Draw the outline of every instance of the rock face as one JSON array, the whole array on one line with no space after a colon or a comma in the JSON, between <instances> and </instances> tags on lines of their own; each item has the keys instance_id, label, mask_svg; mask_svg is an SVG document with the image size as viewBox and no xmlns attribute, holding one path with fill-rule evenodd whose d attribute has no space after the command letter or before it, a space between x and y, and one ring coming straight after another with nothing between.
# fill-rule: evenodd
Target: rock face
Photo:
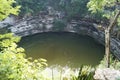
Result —
<instances>
[{"instance_id":1,"label":"rock face","mask_svg":"<svg viewBox=\"0 0 120 80\"><path fill-rule=\"evenodd\" d=\"M0 28L2 28L8 26L10 23L10 25L14 25L15 23L15 18L12 16L8 17L3 21L0 21Z\"/></svg>"},{"instance_id":2,"label":"rock face","mask_svg":"<svg viewBox=\"0 0 120 80\"><path fill-rule=\"evenodd\" d=\"M57 27L54 25L56 21L62 21L64 17L65 16L61 16L64 14L60 12L56 12L56 13L51 15L50 13L43 12L38 15L33 17L34 16L29 17L25 19L22 19L16 22L15 23L15 24L8 29L12 30L10 31L16 34L17 35L22 36L26 36L38 33L47 32L57 32L61 31L66 32L71 32L80 34L87 35L93 38L101 44L105 45L104 44L104 31L100 30L97 29L97 24L92 22L80 20L72 20L69 22L65 23L66 26L60 26L63 28ZM112 38L111 39L111 45L110 49L119 60L120 60L120 40L119 40ZM59 25L62 23L57 24Z\"/></svg>"},{"instance_id":3,"label":"rock face","mask_svg":"<svg viewBox=\"0 0 120 80\"><path fill-rule=\"evenodd\" d=\"M22 20L18 22L13 26L10 27L10 30L14 33L18 35L23 36L31 35L36 33L45 32L51 31L51 29L53 26L54 17L50 15L41 15L43 16L39 15L41 16L37 15L39 16L32 17L25 19Z\"/></svg>"},{"instance_id":4,"label":"rock face","mask_svg":"<svg viewBox=\"0 0 120 80\"><path fill-rule=\"evenodd\" d=\"M95 72L94 79L97 80L120 80L120 71L113 69L107 68L103 68L105 69L97 69Z\"/></svg>"}]
</instances>

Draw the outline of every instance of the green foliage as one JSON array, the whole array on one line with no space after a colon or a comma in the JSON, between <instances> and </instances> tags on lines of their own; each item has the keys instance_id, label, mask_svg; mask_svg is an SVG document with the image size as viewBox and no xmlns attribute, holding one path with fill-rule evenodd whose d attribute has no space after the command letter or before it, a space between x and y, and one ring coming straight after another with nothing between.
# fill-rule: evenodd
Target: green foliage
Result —
<instances>
[{"instance_id":1,"label":"green foliage","mask_svg":"<svg viewBox=\"0 0 120 80\"><path fill-rule=\"evenodd\" d=\"M112 10L110 11L114 10L114 7L113 6L117 5L115 4L116 0L90 0L90 3L89 1L87 5L89 9L89 10L93 12L91 13L96 13L97 11L104 12L106 10ZM118 0L118 1L119 1L120 0Z\"/></svg>"},{"instance_id":2,"label":"green foliage","mask_svg":"<svg viewBox=\"0 0 120 80\"><path fill-rule=\"evenodd\" d=\"M63 10L62 11L66 12L67 16L66 14L67 19L76 18L84 17L84 16L88 14L87 8L86 5L89 0L71 0L67 1L65 0L61 0L59 4L59 10ZM62 9L60 9L60 8L61 8ZM58 10L58 9L57 8L57 10Z\"/></svg>"},{"instance_id":3,"label":"green foliage","mask_svg":"<svg viewBox=\"0 0 120 80\"><path fill-rule=\"evenodd\" d=\"M64 30L65 26L66 28L66 23L63 21L59 20L55 20L54 24L53 25L53 30L57 31L61 31Z\"/></svg>"},{"instance_id":4,"label":"green foliage","mask_svg":"<svg viewBox=\"0 0 120 80\"><path fill-rule=\"evenodd\" d=\"M120 61L118 60L111 54L110 57L110 68L114 68L115 69L120 70ZM100 68L106 68L106 59L104 55L103 61L102 59L100 63L98 66Z\"/></svg>"},{"instance_id":5,"label":"green foliage","mask_svg":"<svg viewBox=\"0 0 120 80\"><path fill-rule=\"evenodd\" d=\"M117 77L116 80L120 80L120 77Z\"/></svg>"},{"instance_id":6,"label":"green foliage","mask_svg":"<svg viewBox=\"0 0 120 80\"><path fill-rule=\"evenodd\" d=\"M42 71L47 64L46 65L46 60L44 59L40 59L32 61L29 57L29 59L25 58L24 49L20 47L18 47L16 43L19 42L20 38L21 37L17 37L13 36L13 34L11 33L7 33L9 34L0 35L0 79L3 80L44 80L44 78L42 72Z\"/></svg>"},{"instance_id":7,"label":"green foliage","mask_svg":"<svg viewBox=\"0 0 120 80\"><path fill-rule=\"evenodd\" d=\"M109 19L109 17L110 19L112 15L113 16L116 12L117 11L116 0L90 0L87 5L89 11L91 11L93 13L102 13L103 15L103 17L105 17ZM120 1L120 0L117 0L119 1Z\"/></svg>"},{"instance_id":8,"label":"green foliage","mask_svg":"<svg viewBox=\"0 0 120 80\"><path fill-rule=\"evenodd\" d=\"M8 28L10 26L2 28L0 30L0 34L3 34L11 32Z\"/></svg>"},{"instance_id":9,"label":"green foliage","mask_svg":"<svg viewBox=\"0 0 120 80\"><path fill-rule=\"evenodd\" d=\"M0 57L0 64L1 62L0 69L0 79L3 80L39 80L43 78L41 73L43 69L44 68L43 63L45 64L45 61L41 60L42 59L38 60L34 60L32 63L29 59L25 59L24 54L22 53L17 54L13 53L4 53L2 54L1 52Z\"/></svg>"},{"instance_id":10,"label":"green foliage","mask_svg":"<svg viewBox=\"0 0 120 80\"><path fill-rule=\"evenodd\" d=\"M92 13L96 13L97 11L101 11L101 13L104 9L104 7L108 2L108 0L89 0L91 1L87 3L89 4L87 5L90 11L92 11Z\"/></svg>"},{"instance_id":11,"label":"green foliage","mask_svg":"<svg viewBox=\"0 0 120 80\"><path fill-rule=\"evenodd\" d=\"M55 66L53 67L52 65L51 69L49 66L49 68L45 68L47 69L43 71L43 73L46 77L46 79L51 80L94 80L93 77L95 69L90 66L81 66L79 71L79 69L75 69L67 67L62 67L57 65L55 68Z\"/></svg>"},{"instance_id":12,"label":"green foliage","mask_svg":"<svg viewBox=\"0 0 120 80\"><path fill-rule=\"evenodd\" d=\"M16 0L17 4L17 5L21 5L21 10L20 15L22 16L26 14L35 14L44 9L47 3L47 0Z\"/></svg>"},{"instance_id":13,"label":"green foliage","mask_svg":"<svg viewBox=\"0 0 120 80\"><path fill-rule=\"evenodd\" d=\"M94 80L93 76L95 71L95 69L90 66L81 66L79 73L79 75L77 79L78 80Z\"/></svg>"},{"instance_id":14,"label":"green foliage","mask_svg":"<svg viewBox=\"0 0 120 80\"><path fill-rule=\"evenodd\" d=\"M74 76L71 77L73 78L69 80L94 80L93 75L94 77L95 69L95 68L90 67L92 66L86 66L82 65L80 68L79 72L78 77ZM66 79L64 80L68 80L70 79Z\"/></svg>"},{"instance_id":15,"label":"green foliage","mask_svg":"<svg viewBox=\"0 0 120 80\"><path fill-rule=\"evenodd\" d=\"M7 17L11 14L17 15L19 11L20 6L14 6L12 5L16 3L15 0L0 0L0 20L2 20Z\"/></svg>"},{"instance_id":16,"label":"green foliage","mask_svg":"<svg viewBox=\"0 0 120 80\"><path fill-rule=\"evenodd\" d=\"M65 0L17 0L17 4L20 5L21 5L21 10L20 15L31 14L35 14L41 11L41 10L45 10L47 6L51 6L52 7L56 10L58 11L62 11L66 13L67 16L65 17L68 18L76 17L80 16L84 16L88 13L86 5L89 0L67 0L69 1Z\"/></svg>"},{"instance_id":17,"label":"green foliage","mask_svg":"<svg viewBox=\"0 0 120 80\"><path fill-rule=\"evenodd\" d=\"M99 17L103 17L104 21L103 19L104 23L108 23L106 24L108 25L110 21L112 21L113 18L120 8L120 3L119 5L120 1L120 0L90 0L87 5L89 11L92 11L90 12L94 14L98 14L103 15ZM115 25L120 27L120 17L117 18L117 23L115 23ZM107 22L105 21L106 17L108 19ZM117 32L119 31L118 29ZM111 20L109 20L110 18Z\"/></svg>"}]
</instances>

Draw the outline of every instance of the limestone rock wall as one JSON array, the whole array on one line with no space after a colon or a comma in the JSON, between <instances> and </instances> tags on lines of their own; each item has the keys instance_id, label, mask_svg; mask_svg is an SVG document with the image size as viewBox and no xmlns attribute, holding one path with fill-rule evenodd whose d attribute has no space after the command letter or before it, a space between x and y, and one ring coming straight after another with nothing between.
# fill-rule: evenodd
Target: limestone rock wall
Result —
<instances>
[{"instance_id":1,"label":"limestone rock wall","mask_svg":"<svg viewBox=\"0 0 120 80\"><path fill-rule=\"evenodd\" d=\"M77 20L72 20L69 22L65 24L67 25L63 28L59 30L60 29L55 30L54 28L55 28L54 24L56 20L62 20L62 17L60 17L60 12L58 16L57 14L59 13L53 15L49 15L48 13L46 14L42 14L32 17L34 16L29 17L25 19L23 19L17 22L12 26L8 29L12 30L10 31L16 34L17 35L22 36L26 36L38 33L47 32L56 32L60 31L67 32L71 32L80 34L87 35L93 38L101 44L105 45L104 44L104 31L99 30L95 27L97 27L97 24L89 22ZM120 58L120 40L113 38L111 38L111 49L110 49L119 60Z\"/></svg>"},{"instance_id":2,"label":"limestone rock wall","mask_svg":"<svg viewBox=\"0 0 120 80\"><path fill-rule=\"evenodd\" d=\"M120 78L120 71L118 70L108 68L100 69L98 68L95 72L94 79L97 80L119 80Z\"/></svg>"}]
</instances>

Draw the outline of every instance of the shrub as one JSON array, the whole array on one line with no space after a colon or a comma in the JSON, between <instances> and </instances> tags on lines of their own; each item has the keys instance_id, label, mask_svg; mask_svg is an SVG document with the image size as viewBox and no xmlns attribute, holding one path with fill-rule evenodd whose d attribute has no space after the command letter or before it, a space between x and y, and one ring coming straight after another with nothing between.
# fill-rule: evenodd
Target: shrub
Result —
<instances>
[{"instance_id":1,"label":"shrub","mask_svg":"<svg viewBox=\"0 0 120 80\"><path fill-rule=\"evenodd\" d=\"M8 34L0 35L0 79L3 80L44 80L44 78L42 74L42 70L44 70L44 68L47 64L46 65L46 60L44 59L40 59L32 61L29 57L29 59L25 58L24 49L19 47L18 47L16 43L21 39L18 37L13 36L13 34L11 33Z\"/></svg>"},{"instance_id":2,"label":"shrub","mask_svg":"<svg viewBox=\"0 0 120 80\"><path fill-rule=\"evenodd\" d=\"M59 20L55 20L54 24L53 25L53 30L58 31L63 31L66 26L66 23L63 21Z\"/></svg>"},{"instance_id":3,"label":"shrub","mask_svg":"<svg viewBox=\"0 0 120 80\"><path fill-rule=\"evenodd\" d=\"M114 68L115 69L120 70L120 61L119 60L115 58L115 55L114 57L112 53L110 56L110 68ZM106 68L106 60L104 55L104 58L103 58L98 66L100 68Z\"/></svg>"},{"instance_id":4,"label":"shrub","mask_svg":"<svg viewBox=\"0 0 120 80\"><path fill-rule=\"evenodd\" d=\"M79 75L77 79L78 80L94 80L93 76L95 72L95 69L90 66L81 66L79 73Z\"/></svg>"}]
</instances>

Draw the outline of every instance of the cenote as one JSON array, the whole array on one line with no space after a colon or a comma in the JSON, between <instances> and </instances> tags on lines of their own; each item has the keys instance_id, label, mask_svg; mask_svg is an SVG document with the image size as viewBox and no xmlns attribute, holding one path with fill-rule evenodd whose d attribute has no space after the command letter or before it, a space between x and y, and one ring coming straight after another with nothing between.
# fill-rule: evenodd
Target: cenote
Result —
<instances>
[{"instance_id":1,"label":"cenote","mask_svg":"<svg viewBox=\"0 0 120 80\"><path fill-rule=\"evenodd\" d=\"M54 65L66 66L73 67L78 67L83 64L86 65L92 65L94 66L100 63L100 60L103 58L104 54L104 46L103 46L98 43L92 38L88 36L85 36L74 33L64 32L47 32L45 33L41 33L25 37L23 37L20 43L20 47L21 45L24 49L25 47L27 57L32 57L34 59L42 58L46 59L49 66Z\"/></svg>"}]
</instances>

